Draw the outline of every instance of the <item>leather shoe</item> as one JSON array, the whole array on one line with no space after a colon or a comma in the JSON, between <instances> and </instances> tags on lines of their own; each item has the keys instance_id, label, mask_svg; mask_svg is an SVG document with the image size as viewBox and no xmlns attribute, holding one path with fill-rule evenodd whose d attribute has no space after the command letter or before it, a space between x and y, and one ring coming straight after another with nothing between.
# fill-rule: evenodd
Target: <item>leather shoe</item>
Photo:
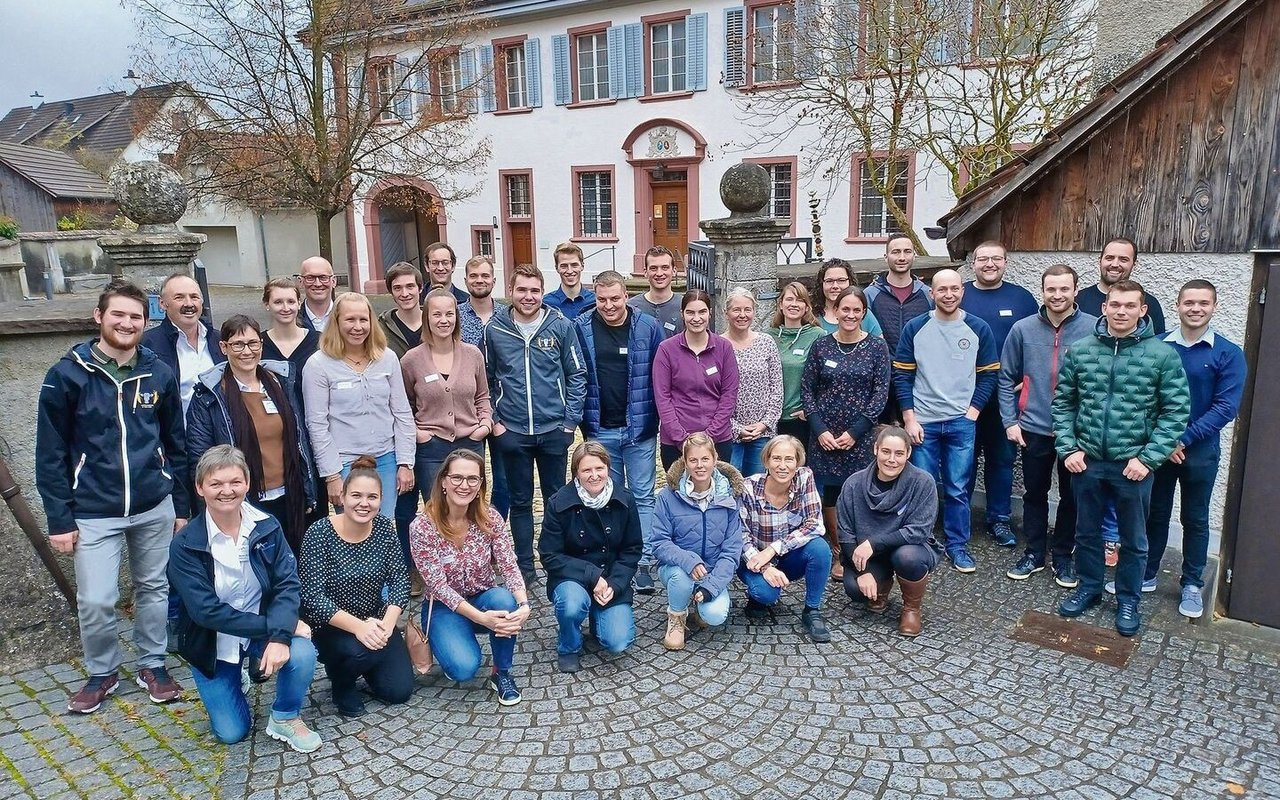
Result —
<instances>
[{"instance_id":1,"label":"leather shoe","mask_svg":"<svg viewBox=\"0 0 1280 800\"><path fill-rule=\"evenodd\" d=\"M1115 619L1116 629L1119 634L1126 637L1134 636L1139 631L1141 624L1141 616L1136 603L1129 602L1119 604Z\"/></svg>"},{"instance_id":2,"label":"leather shoe","mask_svg":"<svg viewBox=\"0 0 1280 800\"><path fill-rule=\"evenodd\" d=\"M1089 594L1078 588L1061 601L1058 610L1061 617L1072 618L1081 616L1084 612L1100 603L1102 598L1100 594Z\"/></svg>"}]
</instances>

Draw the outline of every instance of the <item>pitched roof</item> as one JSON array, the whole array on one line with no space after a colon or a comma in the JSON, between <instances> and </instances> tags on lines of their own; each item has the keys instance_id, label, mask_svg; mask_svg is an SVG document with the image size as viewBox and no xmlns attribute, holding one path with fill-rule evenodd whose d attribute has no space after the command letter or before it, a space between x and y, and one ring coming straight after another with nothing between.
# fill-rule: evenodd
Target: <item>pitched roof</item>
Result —
<instances>
[{"instance_id":1,"label":"pitched roof","mask_svg":"<svg viewBox=\"0 0 1280 800\"><path fill-rule=\"evenodd\" d=\"M60 101L47 101L36 107L24 107L11 109L0 121L0 141L16 144L38 144L47 136L53 136L77 147L112 154L122 151L166 101L180 90L181 84L166 84L141 88L130 94L120 91Z\"/></svg>"},{"instance_id":2,"label":"pitched roof","mask_svg":"<svg viewBox=\"0 0 1280 800\"><path fill-rule=\"evenodd\" d=\"M68 154L44 148L0 142L0 161L57 199L114 199L114 194L102 178L84 167Z\"/></svg>"},{"instance_id":3,"label":"pitched roof","mask_svg":"<svg viewBox=\"0 0 1280 800\"><path fill-rule=\"evenodd\" d=\"M1244 11L1262 0L1211 0L1206 5L1159 40L1154 49L1113 79L1096 98L1054 128L1038 144L1022 153L957 200L956 205L939 220L949 243L961 237L998 209L1004 201L1033 185L1066 157L1085 145L1123 109L1130 107L1191 58L1206 44L1244 18Z\"/></svg>"}]
</instances>

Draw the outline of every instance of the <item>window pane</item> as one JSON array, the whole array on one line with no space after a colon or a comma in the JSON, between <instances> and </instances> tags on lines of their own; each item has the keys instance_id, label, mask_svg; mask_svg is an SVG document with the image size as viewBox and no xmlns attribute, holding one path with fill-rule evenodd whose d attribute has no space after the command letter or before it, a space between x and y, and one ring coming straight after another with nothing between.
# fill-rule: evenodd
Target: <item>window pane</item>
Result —
<instances>
[{"instance_id":1,"label":"window pane","mask_svg":"<svg viewBox=\"0 0 1280 800\"><path fill-rule=\"evenodd\" d=\"M526 217L531 215L531 204L529 192L529 175L510 175L506 177L507 184L508 206L507 213L508 217Z\"/></svg>"},{"instance_id":2,"label":"window pane","mask_svg":"<svg viewBox=\"0 0 1280 800\"><path fill-rule=\"evenodd\" d=\"M515 45L504 49L507 108L522 108L527 106L527 89L524 71L524 45Z\"/></svg>"},{"instance_id":3,"label":"window pane","mask_svg":"<svg viewBox=\"0 0 1280 800\"><path fill-rule=\"evenodd\" d=\"M613 235L612 216L611 173L580 173L578 177L579 183L579 216L581 223L581 236L609 236Z\"/></svg>"}]
</instances>

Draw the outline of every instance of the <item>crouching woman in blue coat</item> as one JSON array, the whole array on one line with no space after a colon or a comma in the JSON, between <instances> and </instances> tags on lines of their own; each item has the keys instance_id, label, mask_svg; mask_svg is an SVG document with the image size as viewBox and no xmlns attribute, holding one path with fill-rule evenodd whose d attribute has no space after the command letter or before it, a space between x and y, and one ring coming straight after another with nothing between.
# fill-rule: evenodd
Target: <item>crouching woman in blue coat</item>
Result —
<instances>
[{"instance_id":1,"label":"crouching woman in blue coat","mask_svg":"<svg viewBox=\"0 0 1280 800\"><path fill-rule=\"evenodd\" d=\"M745 485L741 474L729 464L719 461L714 441L704 432L690 434L683 442L682 455L666 473L667 489L658 497L653 526L653 550L668 597L668 622L663 644L669 650L684 649L686 624L695 630L708 625L717 626L726 622L730 607L728 589L739 560L743 544L743 525L738 510L738 502Z\"/></svg>"},{"instance_id":2,"label":"crouching woman in blue coat","mask_svg":"<svg viewBox=\"0 0 1280 800\"><path fill-rule=\"evenodd\" d=\"M250 675L260 682L277 676L276 694L266 732L298 752L311 753L321 746L321 738L299 718L314 674L316 655L309 627L299 619L300 585L296 560L277 519L244 502L249 488L249 469L243 453L228 444L209 448L197 463L195 488L206 508L179 532L171 544L167 577L182 601L178 625L179 653L190 663L194 682L208 713L214 737L227 744L245 739L252 729L252 717L241 683L241 664L248 658Z\"/></svg>"}]
</instances>

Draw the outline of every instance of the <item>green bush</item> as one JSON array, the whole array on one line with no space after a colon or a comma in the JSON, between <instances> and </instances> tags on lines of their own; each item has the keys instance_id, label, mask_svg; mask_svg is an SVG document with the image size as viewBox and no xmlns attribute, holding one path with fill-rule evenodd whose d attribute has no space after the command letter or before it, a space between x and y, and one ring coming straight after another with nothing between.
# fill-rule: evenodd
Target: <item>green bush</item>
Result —
<instances>
[{"instance_id":1,"label":"green bush","mask_svg":"<svg viewBox=\"0 0 1280 800\"><path fill-rule=\"evenodd\" d=\"M4 215L0 215L0 238L12 240L16 240L18 236L19 228L17 221L12 217Z\"/></svg>"}]
</instances>

